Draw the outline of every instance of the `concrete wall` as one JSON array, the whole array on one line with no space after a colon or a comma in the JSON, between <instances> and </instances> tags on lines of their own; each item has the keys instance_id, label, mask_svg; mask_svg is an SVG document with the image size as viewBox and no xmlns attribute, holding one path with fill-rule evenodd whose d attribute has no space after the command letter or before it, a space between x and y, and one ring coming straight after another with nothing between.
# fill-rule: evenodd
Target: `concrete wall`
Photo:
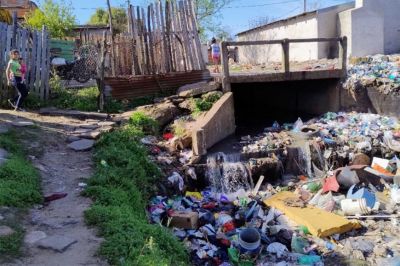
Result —
<instances>
[{"instance_id":1,"label":"concrete wall","mask_svg":"<svg viewBox=\"0 0 400 266\"><path fill-rule=\"evenodd\" d=\"M199 118L193 132L192 138L193 142L193 151L195 155L204 155L207 153L207 149L224 139L230 135L234 134L236 129L235 122L235 116L233 95L231 91L223 95L203 117Z\"/></svg>"},{"instance_id":2,"label":"concrete wall","mask_svg":"<svg viewBox=\"0 0 400 266\"><path fill-rule=\"evenodd\" d=\"M336 6L329 8L322 9L317 11L318 29L318 38L330 38L340 36L346 36L344 35L340 35L338 28L337 22L338 18L338 13L349 9L354 8L354 3L352 2L350 3ZM339 49L338 43L320 42L318 45L318 58L337 58Z\"/></svg>"},{"instance_id":3,"label":"concrete wall","mask_svg":"<svg viewBox=\"0 0 400 266\"><path fill-rule=\"evenodd\" d=\"M292 19L274 23L268 26L245 33L238 36L238 41L270 40L290 38L314 38L318 37L318 26L316 13L308 13L308 14L296 17ZM240 63L260 64L268 62L278 62L282 61L282 49L281 45L265 45L261 46L241 46L238 50ZM317 43L309 43L305 44L290 44L290 60L295 61L301 61L315 59L318 57Z\"/></svg>"},{"instance_id":4,"label":"concrete wall","mask_svg":"<svg viewBox=\"0 0 400 266\"><path fill-rule=\"evenodd\" d=\"M400 0L356 0L355 8L341 13L339 15L340 34L348 36L348 53L352 56L363 56L375 54L387 54L400 52L400 21L398 18L398 13L400 9Z\"/></svg>"}]
</instances>

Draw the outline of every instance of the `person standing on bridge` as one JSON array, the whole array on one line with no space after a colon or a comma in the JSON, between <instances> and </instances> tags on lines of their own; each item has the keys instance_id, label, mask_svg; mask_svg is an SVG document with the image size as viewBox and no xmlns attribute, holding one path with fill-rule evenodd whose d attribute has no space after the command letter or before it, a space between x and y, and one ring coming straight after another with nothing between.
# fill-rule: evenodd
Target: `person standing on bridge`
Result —
<instances>
[{"instance_id":1,"label":"person standing on bridge","mask_svg":"<svg viewBox=\"0 0 400 266\"><path fill-rule=\"evenodd\" d=\"M216 73L220 73L219 64L221 55L221 51L220 47L215 38L212 38L211 43L211 54L213 62L214 67L213 72Z\"/></svg>"},{"instance_id":2,"label":"person standing on bridge","mask_svg":"<svg viewBox=\"0 0 400 266\"><path fill-rule=\"evenodd\" d=\"M23 80L25 75L26 69L26 65L24 70L23 66L22 68L19 59L20 55L18 50L12 50L10 53L10 60L7 66L6 73L7 81L9 86L11 86L15 88L18 94L13 100L9 99L8 101L15 111L25 111L21 107L24 101L28 94L28 90Z\"/></svg>"}]
</instances>

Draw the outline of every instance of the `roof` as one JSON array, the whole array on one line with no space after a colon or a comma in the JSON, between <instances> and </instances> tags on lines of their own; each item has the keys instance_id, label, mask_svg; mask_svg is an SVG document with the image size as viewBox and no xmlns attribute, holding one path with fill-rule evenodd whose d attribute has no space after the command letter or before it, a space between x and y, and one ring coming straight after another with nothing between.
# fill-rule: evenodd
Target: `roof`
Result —
<instances>
[{"instance_id":1,"label":"roof","mask_svg":"<svg viewBox=\"0 0 400 266\"><path fill-rule=\"evenodd\" d=\"M236 36L238 36L249 33L255 31L273 26L280 23L287 22L292 20L296 20L310 15L315 15L320 12L324 12L327 11L343 6L348 6L349 8L354 7L354 1L353 1L351 2L350 2L325 8L317 10L302 13L294 16L279 20L260 26L241 32L237 33Z\"/></svg>"},{"instance_id":2,"label":"roof","mask_svg":"<svg viewBox=\"0 0 400 266\"><path fill-rule=\"evenodd\" d=\"M0 3L0 7L1 7L7 10L12 14L13 12L17 12L17 18L20 19L24 19L26 14L27 13L34 10L38 8L37 4L35 2L27 0L1 0Z\"/></svg>"}]
</instances>

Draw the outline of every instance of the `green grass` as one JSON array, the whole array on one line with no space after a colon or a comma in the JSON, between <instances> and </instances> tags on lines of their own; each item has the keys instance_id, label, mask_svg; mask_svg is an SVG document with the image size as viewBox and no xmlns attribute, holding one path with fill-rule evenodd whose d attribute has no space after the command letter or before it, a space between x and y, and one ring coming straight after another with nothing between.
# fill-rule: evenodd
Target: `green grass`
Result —
<instances>
[{"instance_id":1,"label":"green grass","mask_svg":"<svg viewBox=\"0 0 400 266\"><path fill-rule=\"evenodd\" d=\"M26 160L24 153L18 142L14 132L3 134L0 135L0 146L10 152L10 157L5 164L0 167L0 206L7 206L23 208L30 208L33 204L41 202L42 198L40 190L40 176L37 170L33 167L31 163Z\"/></svg>"},{"instance_id":2,"label":"green grass","mask_svg":"<svg viewBox=\"0 0 400 266\"><path fill-rule=\"evenodd\" d=\"M20 211L24 211L36 204L41 203L43 198L42 198L40 186L40 176L38 172L25 157L25 153L21 146L19 145L16 133L12 131L8 133L0 135L0 147L6 149L10 154L8 161L0 167L0 206L15 207ZM0 226L4 224L12 227L16 232L10 236L0 238L0 258L7 258L19 255L24 233L19 224L20 218L15 221L10 221L6 220L0 222Z\"/></svg>"},{"instance_id":3,"label":"green grass","mask_svg":"<svg viewBox=\"0 0 400 266\"><path fill-rule=\"evenodd\" d=\"M204 95L200 98L195 98L193 99L194 107L193 113L195 117L196 116L203 112L209 111L211 109L215 102L216 102L222 97L222 93L220 92L212 92Z\"/></svg>"},{"instance_id":4,"label":"green grass","mask_svg":"<svg viewBox=\"0 0 400 266\"><path fill-rule=\"evenodd\" d=\"M139 143L139 138L144 135L143 130L147 130L149 125L153 127L156 123L142 114L137 114L132 117L130 124L119 130L104 134L96 145L94 159L97 165L95 173L88 182L88 186L84 194L94 200L93 206L85 212L85 218L88 225L98 226L100 235L105 238L98 253L106 258L113 265L188 265L188 255L182 243L167 229L159 225L149 224L145 213L146 203L151 195L157 192L156 185L162 176L160 170L154 163L149 160L147 152Z\"/></svg>"}]
</instances>

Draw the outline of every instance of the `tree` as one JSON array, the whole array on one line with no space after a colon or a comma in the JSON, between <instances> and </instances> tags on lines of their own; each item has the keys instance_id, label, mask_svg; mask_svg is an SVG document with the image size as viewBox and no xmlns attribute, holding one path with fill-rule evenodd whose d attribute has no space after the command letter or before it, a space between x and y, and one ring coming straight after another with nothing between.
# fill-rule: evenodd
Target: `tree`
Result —
<instances>
[{"instance_id":1,"label":"tree","mask_svg":"<svg viewBox=\"0 0 400 266\"><path fill-rule=\"evenodd\" d=\"M216 35L222 31L221 26L217 18L221 18L221 16L217 16L225 6L232 2L234 0L193 0L196 17L199 24L200 35L203 40L207 39L207 32L211 33Z\"/></svg>"},{"instance_id":2,"label":"tree","mask_svg":"<svg viewBox=\"0 0 400 266\"><path fill-rule=\"evenodd\" d=\"M72 11L71 5L66 4L62 1L59 2L51 0L45 0L43 4L40 9L36 9L32 12L28 13L26 21L27 26L34 29L41 30L44 25L50 33L51 37L56 38L62 38L68 36L73 28L76 24L76 18L73 14L73 9Z\"/></svg>"},{"instance_id":3,"label":"tree","mask_svg":"<svg viewBox=\"0 0 400 266\"><path fill-rule=\"evenodd\" d=\"M112 7L111 10L112 15L113 19L113 24L112 24L114 32L114 34L125 32L127 27L127 17L126 10L123 8L118 8ZM106 9L98 8L94 14L90 17L89 24L96 25L109 25L109 15Z\"/></svg>"}]
</instances>

